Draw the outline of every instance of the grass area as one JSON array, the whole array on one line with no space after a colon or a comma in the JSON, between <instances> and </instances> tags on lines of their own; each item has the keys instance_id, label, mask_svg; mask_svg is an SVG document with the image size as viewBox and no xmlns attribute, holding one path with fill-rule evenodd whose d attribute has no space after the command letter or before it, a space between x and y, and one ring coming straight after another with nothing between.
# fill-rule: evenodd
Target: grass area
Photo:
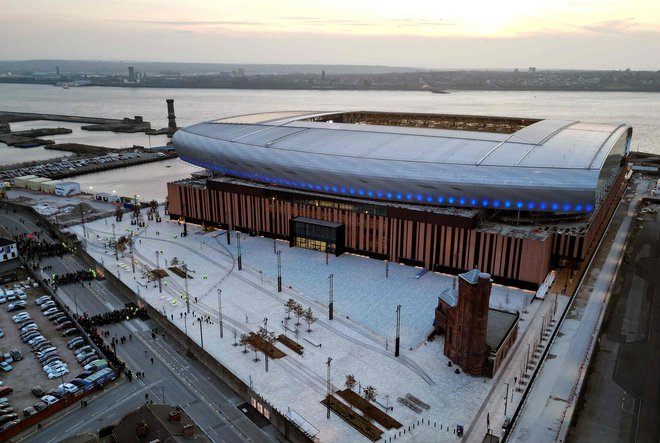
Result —
<instances>
[{"instance_id":1,"label":"grass area","mask_svg":"<svg viewBox=\"0 0 660 443\"><path fill-rule=\"evenodd\" d=\"M291 339L282 334L277 337L277 340L295 352L300 355L303 355L304 349L304 347Z\"/></svg>"},{"instance_id":2,"label":"grass area","mask_svg":"<svg viewBox=\"0 0 660 443\"><path fill-rule=\"evenodd\" d=\"M347 390L337 391L336 394L345 400L350 404L361 411L362 411L365 416L373 420L388 429L399 428L403 426L403 425L380 409L353 391L346 389Z\"/></svg>"},{"instance_id":3,"label":"grass area","mask_svg":"<svg viewBox=\"0 0 660 443\"><path fill-rule=\"evenodd\" d=\"M262 352L267 352L269 357L275 359L284 357L286 354L280 350L276 348L260 337L253 332L248 335L247 339L248 343L256 348Z\"/></svg>"},{"instance_id":4,"label":"grass area","mask_svg":"<svg viewBox=\"0 0 660 443\"><path fill-rule=\"evenodd\" d=\"M333 396L329 395L321 402L324 406L329 406L332 411L366 437L372 441L376 441L380 439L383 431L374 425L365 418L352 410L342 402Z\"/></svg>"}]
</instances>

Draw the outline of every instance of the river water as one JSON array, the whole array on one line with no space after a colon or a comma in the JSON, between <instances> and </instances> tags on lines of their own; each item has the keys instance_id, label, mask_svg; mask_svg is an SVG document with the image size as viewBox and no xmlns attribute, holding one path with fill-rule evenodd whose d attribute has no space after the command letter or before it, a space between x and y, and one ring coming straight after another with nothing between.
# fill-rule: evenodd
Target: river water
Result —
<instances>
[{"instance_id":1,"label":"river water","mask_svg":"<svg viewBox=\"0 0 660 443\"><path fill-rule=\"evenodd\" d=\"M174 98L178 126L184 126L215 118L259 112L300 110L307 111L365 110L465 114L576 120L601 123L626 123L634 127L632 150L660 153L660 93L512 91L453 91L449 94L436 94L420 91L308 91L262 90L178 89L87 87L65 89L43 85L0 84L0 110L120 118L140 115L155 128L165 127L167 123L166 98ZM83 187L126 195L139 194L145 198L163 200L166 193L165 183L186 177L198 169L179 160L172 160L76 177ZM166 139L142 134L91 133L79 130L81 124L44 122L16 124L16 128L59 126L73 128L74 134L47 137L55 140L104 145L112 147L162 145ZM0 144L0 164L42 159L65 155L58 151L48 151L41 148L19 149Z\"/></svg>"}]
</instances>

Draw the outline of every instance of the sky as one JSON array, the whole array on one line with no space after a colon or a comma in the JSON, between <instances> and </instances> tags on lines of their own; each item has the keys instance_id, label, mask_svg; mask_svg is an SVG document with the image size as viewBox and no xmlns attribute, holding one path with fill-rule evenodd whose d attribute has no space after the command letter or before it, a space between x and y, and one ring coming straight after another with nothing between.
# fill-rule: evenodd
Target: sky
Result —
<instances>
[{"instance_id":1,"label":"sky","mask_svg":"<svg viewBox=\"0 0 660 443\"><path fill-rule=\"evenodd\" d=\"M0 60L55 59L243 63L291 63L387 65L439 69L482 68L489 69L525 68L529 66L551 69L611 69L660 70L660 1L652 0L368 0L140 0L2 0L0 19Z\"/></svg>"}]
</instances>

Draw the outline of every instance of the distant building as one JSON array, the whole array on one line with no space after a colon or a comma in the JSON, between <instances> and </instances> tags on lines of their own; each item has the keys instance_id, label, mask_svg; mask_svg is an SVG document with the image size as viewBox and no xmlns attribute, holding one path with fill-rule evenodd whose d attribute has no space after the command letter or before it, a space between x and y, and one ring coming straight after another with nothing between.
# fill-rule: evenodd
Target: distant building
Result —
<instances>
[{"instance_id":1,"label":"distant building","mask_svg":"<svg viewBox=\"0 0 660 443\"><path fill-rule=\"evenodd\" d=\"M535 73L536 71L536 67L529 67L528 70L529 73Z\"/></svg>"},{"instance_id":2,"label":"distant building","mask_svg":"<svg viewBox=\"0 0 660 443\"><path fill-rule=\"evenodd\" d=\"M445 333L444 354L454 363L460 366L464 373L474 376L493 376L506 356L517 337L519 315L488 308L492 284L491 276L476 269L458 275L458 288L454 287L442 293L435 311L434 333Z\"/></svg>"},{"instance_id":3,"label":"distant building","mask_svg":"<svg viewBox=\"0 0 660 443\"><path fill-rule=\"evenodd\" d=\"M134 82L136 81L135 68L131 66L129 66L128 69L129 72L128 79L129 82Z\"/></svg>"}]
</instances>

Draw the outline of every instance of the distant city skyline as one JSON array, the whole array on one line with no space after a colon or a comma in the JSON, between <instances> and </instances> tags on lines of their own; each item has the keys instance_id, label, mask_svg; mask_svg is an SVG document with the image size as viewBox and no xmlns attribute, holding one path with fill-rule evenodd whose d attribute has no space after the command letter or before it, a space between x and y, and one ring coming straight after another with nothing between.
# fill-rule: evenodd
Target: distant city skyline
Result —
<instances>
[{"instance_id":1,"label":"distant city skyline","mask_svg":"<svg viewBox=\"0 0 660 443\"><path fill-rule=\"evenodd\" d=\"M655 1L542 0L523 2L513 0L446 2L419 0L388 2L369 0L314 2L298 0L231 2L220 0L200 0L193 2L162 0L95 2L72 0L66 2L5 0L0 18L0 60L42 59L133 60L175 62L338 64L386 65L438 69L483 68L500 69L535 67L542 69L615 69L660 70L660 8Z\"/></svg>"}]
</instances>

